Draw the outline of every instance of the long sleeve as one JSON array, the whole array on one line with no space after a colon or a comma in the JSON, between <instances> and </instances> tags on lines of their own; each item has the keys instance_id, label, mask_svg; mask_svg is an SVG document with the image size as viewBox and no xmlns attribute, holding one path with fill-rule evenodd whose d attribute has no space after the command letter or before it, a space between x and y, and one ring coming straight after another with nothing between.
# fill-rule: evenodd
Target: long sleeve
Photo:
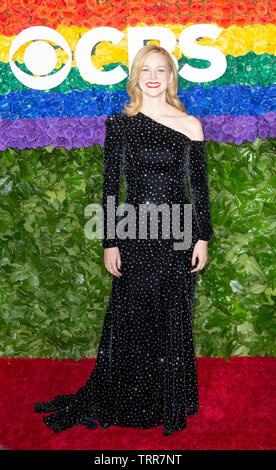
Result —
<instances>
[{"instance_id":1,"label":"long sleeve","mask_svg":"<svg viewBox=\"0 0 276 470\"><path fill-rule=\"evenodd\" d=\"M209 191L208 187L207 164L205 145L203 141L192 141L190 149L187 168L192 197L192 203L195 215L198 231L198 238L201 240L210 241L214 235L210 212Z\"/></svg>"},{"instance_id":2,"label":"long sleeve","mask_svg":"<svg viewBox=\"0 0 276 470\"><path fill-rule=\"evenodd\" d=\"M108 248L118 246L118 238L116 234L116 226L118 221L118 217L116 214L120 201L120 194L122 175L122 167L123 137L124 134L122 129L117 120L116 115L113 114L105 119L106 132L105 130L104 150L103 154L104 158L103 189L102 205L103 211L103 215L102 248ZM108 204L110 204L111 210L107 212Z\"/></svg>"}]
</instances>

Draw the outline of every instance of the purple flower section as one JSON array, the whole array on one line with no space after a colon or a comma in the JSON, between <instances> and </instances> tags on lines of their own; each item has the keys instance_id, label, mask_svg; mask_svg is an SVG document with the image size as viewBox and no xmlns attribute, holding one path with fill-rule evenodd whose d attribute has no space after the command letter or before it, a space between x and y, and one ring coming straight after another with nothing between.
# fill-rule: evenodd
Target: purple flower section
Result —
<instances>
[{"instance_id":1,"label":"purple flower section","mask_svg":"<svg viewBox=\"0 0 276 470\"><path fill-rule=\"evenodd\" d=\"M25 118L12 121L8 119L0 120L0 150L3 151L8 147L21 149L28 148L35 148L49 146L56 147L60 146L70 150L74 147L88 147L95 144L104 145L105 126L104 123L107 116L105 114L97 118L91 118L87 116L68 118L39 118L34 120ZM258 137L264 140L268 137L276 137L276 112L270 112L264 115L260 115L255 117L250 115L241 116L225 115L218 116L198 117L202 124L206 141L233 142L239 146L243 141L254 142Z\"/></svg>"},{"instance_id":2,"label":"purple flower section","mask_svg":"<svg viewBox=\"0 0 276 470\"><path fill-rule=\"evenodd\" d=\"M266 114L254 117L249 115L242 116L224 115L216 117L198 117L202 124L204 130L205 140L209 140L227 142L233 142L239 146L244 141L254 142L258 137L264 140L269 136L274 138L276 135L276 112L270 112Z\"/></svg>"},{"instance_id":3,"label":"purple flower section","mask_svg":"<svg viewBox=\"0 0 276 470\"><path fill-rule=\"evenodd\" d=\"M21 149L28 148L35 148L48 146L57 147L63 147L70 150L74 147L88 147L98 143L102 147L104 143L105 127L104 123L107 115L103 115L98 118L93 118L86 116L79 118L75 117L71 118L45 118L31 119L25 118L12 121L8 119L0 120L0 150L3 151L8 147Z\"/></svg>"}]
</instances>

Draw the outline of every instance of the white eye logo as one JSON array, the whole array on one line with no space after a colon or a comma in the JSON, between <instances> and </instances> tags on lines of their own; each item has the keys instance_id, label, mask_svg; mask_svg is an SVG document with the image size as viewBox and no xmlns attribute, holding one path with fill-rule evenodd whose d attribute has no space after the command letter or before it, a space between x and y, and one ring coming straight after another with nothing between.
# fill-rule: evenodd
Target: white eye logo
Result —
<instances>
[{"instance_id":1,"label":"white eye logo","mask_svg":"<svg viewBox=\"0 0 276 470\"><path fill-rule=\"evenodd\" d=\"M36 26L28 28L17 35L11 45L9 53L9 63L12 71L17 79L26 86L39 90L44 90L54 88L64 81L70 71L72 63L72 52L69 45L60 33L50 28L43 26ZM55 68L57 61L57 57L54 48L42 40L48 40L53 42L62 47L68 55L69 59L65 65L54 75L42 77L36 77L29 75L18 68L16 64L12 61L12 57L19 47L34 39L37 41L30 44L25 51L24 56L24 63L30 72L37 75L45 75L51 72Z\"/></svg>"}]
</instances>

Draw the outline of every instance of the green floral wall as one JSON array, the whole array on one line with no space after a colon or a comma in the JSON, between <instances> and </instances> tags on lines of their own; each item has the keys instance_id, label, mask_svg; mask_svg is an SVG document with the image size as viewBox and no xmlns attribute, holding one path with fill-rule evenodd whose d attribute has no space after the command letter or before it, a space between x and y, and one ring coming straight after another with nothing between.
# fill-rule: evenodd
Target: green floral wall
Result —
<instances>
[{"instance_id":1,"label":"green floral wall","mask_svg":"<svg viewBox=\"0 0 276 470\"><path fill-rule=\"evenodd\" d=\"M0 351L2 357L34 357L69 358L96 357L102 326L111 286L111 277L103 264L103 250L99 240L88 240L84 234L84 226L88 219L84 215L84 209L91 201L101 203L103 170L103 150L100 145L68 151L62 148L26 149L22 151L7 149L2 152L0 163L1 224L0 229L1 259ZM275 144L271 138L264 141L258 139L252 143L244 142L238 147L232 143L207 142L207 147L211 208L215 237L209 244L209 259L204 270L198 273L194 317L194 333L197 355L224 357L228 359L232 355L242 356L275 355L275 325L273 321L275 309L275 213L274 209L275 183ZM125 184L120 197L124 198Z\"/></svg>"}]
</instances>

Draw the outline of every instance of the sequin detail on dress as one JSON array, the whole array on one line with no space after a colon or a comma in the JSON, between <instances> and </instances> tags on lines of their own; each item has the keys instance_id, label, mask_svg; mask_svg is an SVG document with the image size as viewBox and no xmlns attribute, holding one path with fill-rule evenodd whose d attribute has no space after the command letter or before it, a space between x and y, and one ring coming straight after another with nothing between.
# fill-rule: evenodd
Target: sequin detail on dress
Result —
<instances>
[{"instance_id":1,"label":"sequin detail on dress","mask_svg":"<svg viewBox=\"0 0 276 470\"><path fill-rule=\"evenodd\" d=\"M75 425L83 425L90 429L97 429L97 420L104 429L109 425L147 429L163 424L163 436L185 429L187 415L196 415L198 411L198 386L192 327L196 273L190 273L193 248L198 239L211 240L214 235L211 223L205 147L204 142L193 141L183 134L160 123L139 112L136 116L130 117L121 112L111 115L105 120L106 130L104 146L104 179L103 188L104 230L102 244L103 248L118 246L121 257L121 277L112 276L112 286L103 326L95 367L85 385L72 395L61 395L48 402L34 404L35 412L55 412L43 418L44 423L58 433ZM192 242L188 250L175 250L173 246L174 238L171 232L169 239L161 239L158 221L158 239L121 238L116 234L112 239L107 239L107 196L116 196L115 209L119 206L121 181L123 174L126 182L126 197L124 202L132 204L136 209L140 203L153 204L191 203L188 190L186 177L188 177L192 196ZM124 214L116 218L116 225L122 218Z\"/></svg>"}]
</instances>

